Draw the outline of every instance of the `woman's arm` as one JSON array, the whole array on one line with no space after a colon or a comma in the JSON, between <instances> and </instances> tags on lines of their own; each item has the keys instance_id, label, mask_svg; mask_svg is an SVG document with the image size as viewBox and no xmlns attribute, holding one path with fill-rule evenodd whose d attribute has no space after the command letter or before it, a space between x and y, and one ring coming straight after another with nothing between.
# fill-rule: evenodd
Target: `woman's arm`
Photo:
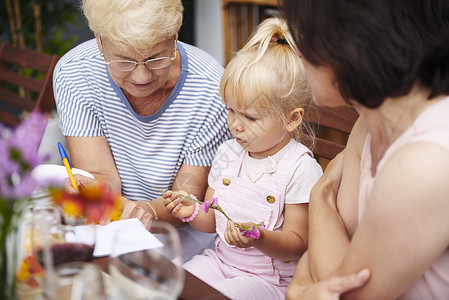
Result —
<instances>
[{"instance_id":1,"label":"woman's arm","mask_svg":"<svg viewBox=\"0 0 449 300\"><path fill-rule=\"evenodd\" d=\"M95 180L100 180L105 182L110 185L110 189L121 193L121 182L108 142L103 135L98 137L66 137L67 143L73 166L87 171L94 175ZM122 219L126 219L136 217L148 228L151 226L151 222L155 219L157 214L158 219L170 222L176 226L184 226L185 224L167 212L163 204L162 197L160 197L151 201L151 207L156 211L156 215L147 203L149 201L132 201L124 198L124 209L122 215ZM183 164L180 168L173 184L173 189L180 190L184 190L195 195L200 199L203 197L207 187L207 176L209 171L209 167L196 167ZM83 183L86 184L85 177Z\"/></svg>"},{"instance_id":2,"label":"woman's arm","mask_svg":"<svg viewBox=\"0 0 449 300\"><path fill-rule=\"evenodd\" d=\"M121 182L109 145L105 136L89 137L71 137L67 136L66 138L68 149L70 153L71 162L74 167L87 171L93 175L96 180L102 181L110 187L115 192L121 193ZM83 184L88 184L84 180Z\"/></svg>"},{"instance_id":3,"label":"woman's arm","mask_svg":"<svg viewBox=\"0 0 449 300\"><path fill-rule=\"evenodd\" d=\"M328 277L333 270L339 265L347 249L349 242L349 238L343 221L337 210L336 201L340 186L342 174L345 153L343 151L332 160L328 165L323 175L312 190L310 200L309 224L310 229L309 255L311 276L316 282Z\"/></svg>"},{"instance_id":4,"label":"woman's arm","mask_svg":"<svg viewBox=\"0 0 449 300\"><path fill-rule=\"evenodd\" d=\"M121 193L121 182L120 177L116 168L114 159L108 143L106 137L102 136L96 137L66 137L66 139L73 166L90 172L96 180L106 183L114 192ZM123 204L124 208L121 217L122 219L137 218L143 223L145 227L150 228L152 222L155 218L154 212L147 204L142 201L132 201L123 197ZM89 185L93 180L86 177L75 177L78 185ZM102 220L104 225L109 220Z\"/></svg>"},{"instance_id":5,"label":"woman's arm","mask_svg":"<svg viewBox=\"0 0 449 300\"><path fill-rule=\"evenodd\" d=\"M447 180L449 173L449 152L433 144L415 143L405 147L392 156L378 175L359 225L340 265L333 273L338 276L355 272L362 267L368 267L372 273L372 277L369 283L361 289L347 295L348 299L354 298L373 299L396 299L410 287L449 246L449 221L447 217L449 210L449 202L447 198L449 191Z\"/></svg>"},{"instance_id":6,"label":"woman's arm","mask_svg":"<svg viewBox=\"0 0 449 300\"><path fill-rule=\"evenodd\" d=\"M291 300L295 299L312 300L318 299L323 300L338 300L342 294L360 287L364 285L369 280L370 274L369 270L364 269L357 273L345 276L336 277L332 277L316 283L312 279L308 270L308 251L301 258L292 280L287 289L286 294L286 299Z\"/></svg>"},{"instance_id":7,"label":"woman's arm","mask_svg":"<svg viewBox=\"0 0 449 300\"><path fill-rule=\"evenodd\" d=\"M357 225L358 188L360 177L360 158L363 145L367 132L363 123L360 118L354 126L345 149L330 162L323 175L314 187L311 194L309 210L309 261L311 276L317 281L328 277L337 267L341 262L346 251L350 239Z\"/></svg>"}]
</instances>

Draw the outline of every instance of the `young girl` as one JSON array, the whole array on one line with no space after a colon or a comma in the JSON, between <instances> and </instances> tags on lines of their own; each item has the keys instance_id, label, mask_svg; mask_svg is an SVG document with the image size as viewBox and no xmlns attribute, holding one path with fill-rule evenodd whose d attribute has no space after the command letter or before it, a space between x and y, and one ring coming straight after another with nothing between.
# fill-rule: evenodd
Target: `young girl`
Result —
<instances>
[{"instance_id":1,"label":"young girl","mask_svg":"<svg viewBox=\"0 0 449 300\"><path fill-rule=\"evenodd\" d=\"M203 232L218 232L214 250L208 249L202 255L198 255L183 265L187 270L232 299L283 299L298 260L307 248L308 232L308 204L311 188L322 174L322 170L307 147L300 142L307 137L303 132L309 128L303 120L304 113L311 103L311 96L302 65L296 54L296 47L284 21L278 18L269 18L261 24L247 44L228 65L221 80L220 93L229 109L228 124L235 139L225 142L216 153L208 179L209 186L204 200L218 199L218 204L233 221L229 221L221 212L211 209L205 214L194 201L178 195L183 192L164 192L164 202L169 212ZM260 237L255 238L242 235L234 222L249 228L256 227Z\"/></svg>"}]
</instances>

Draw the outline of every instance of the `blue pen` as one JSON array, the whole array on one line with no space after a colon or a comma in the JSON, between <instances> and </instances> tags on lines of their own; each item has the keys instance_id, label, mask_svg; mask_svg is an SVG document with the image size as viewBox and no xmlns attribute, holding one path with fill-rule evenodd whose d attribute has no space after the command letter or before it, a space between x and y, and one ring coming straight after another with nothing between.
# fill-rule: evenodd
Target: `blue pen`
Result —
<instances>
[{"instance_id":1,"label":"blue pen","mask_svg":"<svg viewBox=\"0 0 449 300\"><path fill-rule=\"evenodd\" d=\"M71 183L74 189L79 190L75 180L71 169L71 165L69 161L68 157L63 147L59 141L58 143L58 147L60 155L66 169Z\"/></svg>"},{"instance_id":2,"label":"blue pen","mask_svg":"<svg viewBox=\"0 0 449 300\"><path fill-rule=\"evenodd\" d=\"M72 168L72 166L70 160L65 151L61 143L59 141L58 143L58 147L61 158L62 159L67 158L70 168Z\"/></svg>"}]
</instances>

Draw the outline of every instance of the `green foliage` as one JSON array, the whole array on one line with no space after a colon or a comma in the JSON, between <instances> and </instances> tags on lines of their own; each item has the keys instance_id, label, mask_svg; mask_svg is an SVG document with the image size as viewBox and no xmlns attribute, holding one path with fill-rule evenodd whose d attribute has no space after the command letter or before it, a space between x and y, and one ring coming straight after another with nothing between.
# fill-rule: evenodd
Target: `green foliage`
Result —
<instances>
[{"instance_id":1,"label":"green foliage","mask_svg":"<svg viewBox=\"0 0 449 300\"><path fill-rule=\"evenodd\" d=\"M20 29L24 36L26 47L32 49L36 49L36 21L34 15L33 6L34 2L40 4L41 9L42 39L42 50L46 53L57 54L61 56L71 48L78 37L74 36L63 39L64 34L68 31L70 25L78 27L82 25L79 19L80 10L74 1L60 0L18 0L20 4L22 28ZM5 34L8 40L12 42L11 33L7 11L6 2L10 0L0 1L0 34Z\"/></svg>"}]
</instances>

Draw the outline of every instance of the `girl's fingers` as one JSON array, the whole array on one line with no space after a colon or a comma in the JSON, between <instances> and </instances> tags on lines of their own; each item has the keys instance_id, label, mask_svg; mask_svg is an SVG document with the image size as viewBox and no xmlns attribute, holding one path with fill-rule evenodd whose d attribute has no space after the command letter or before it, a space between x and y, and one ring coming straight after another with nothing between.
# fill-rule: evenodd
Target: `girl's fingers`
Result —
<instances>
[{"instance_id":1,"label":"girl's fingers","mask_svg":"<svg viewBox=\"0 0 449 300\"><path fill-rule=\"evenodd\" d=\"M180 200L178 199L176 200L168 200L167 203L164 203L168 211L171 213L173 212L174 208L180 204Z\"/></svg>"}]
</instances>

